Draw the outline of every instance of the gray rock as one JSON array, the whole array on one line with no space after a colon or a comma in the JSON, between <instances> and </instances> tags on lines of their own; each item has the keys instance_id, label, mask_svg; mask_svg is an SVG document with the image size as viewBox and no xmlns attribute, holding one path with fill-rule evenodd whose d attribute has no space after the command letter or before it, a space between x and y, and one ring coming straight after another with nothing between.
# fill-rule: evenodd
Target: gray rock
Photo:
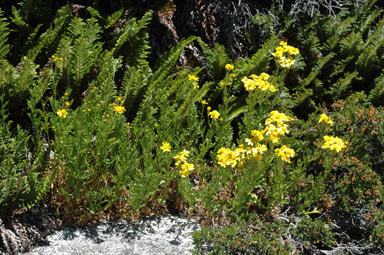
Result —
<instances>
[{"instance_id":1,"label":"gray rock","mask_svg":"<svg viewBox=\"0 0 384 255\"><path fill-rule=\"evenodd\" d=\"M117 221L101 223L90 227L80 228L64 228L47 237L47 241L25 255L47 255L51 254L60 255L86 255L90 254L94 255L101 254L106 255L110 254L117 255L122 254L139 255L143 254L170 255L190 255L193 248L193 240L190 233L199 229L199 225L195 221L173 216L160 216L145 219L138 223L132 223L128 224L126 221Z\"/></svg>"}]
</instances>

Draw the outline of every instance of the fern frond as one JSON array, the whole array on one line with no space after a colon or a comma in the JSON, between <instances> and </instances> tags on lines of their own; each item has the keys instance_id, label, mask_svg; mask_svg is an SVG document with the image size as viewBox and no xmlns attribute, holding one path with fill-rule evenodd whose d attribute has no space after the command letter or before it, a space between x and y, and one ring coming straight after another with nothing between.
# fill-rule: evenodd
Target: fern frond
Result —
<instances>
[{"instance_id":1,"label":"fern frond","mask_svg":"<svg viewBox=\"0 0 384 255\"><path fill-rule=\"evenodd\" d=\"M8 25L9 27L9 23L7 20L4 16L4 14L2 10L0 10L0 58L5 58L6 56L9 52L10 47L8 43L7 44L8 39L9 31Z\"/></svg>"},{"instance_id":2,"label":"fern frond","mask_svg":"<svg viewBox=\"0 0 384 255\"><path fill-rule=\"evenodd\" d=\"M104 29L108 29L109 28L117 22L123 13L124 11L124 9L120 9L109 16L107 17L106 24L104 24Z\"/></svg>"},{"instance_id":3,"label":"fern frond","mask_svg":"<svg viewBox=\"0 0 384 255\"><path fill-rule=\"evenodd\" d=\"M28 50L27 54L27 58L31 59L33 62L45 47L46 48L56 41L63 31L70 17L71 13L68 6L65 6L64 8L58 11L53 25L42 34L39 38L36 46L29 50Z\"/></svg>"},{"instance_id":4,"label":"fern frond","mask_svg":"<svg viewBox=\"0 0 384 255\"><path fill-rule=\"evenodd\" d=\"M351 88L352 80L357 78L359 74L360 73L356 71L351 73L348 72L344 74L344 77L339 78L337 82L332 86L330 88L329 92L328 92L333 98L338 99L347 94L345 93L349 90L350 86Z\"/></svg>"},{"instance_id":5,"label":"fern frond","mask_svg":"<svg viewBox=\"0 0 384 255\"><path fill-rule=\"evenodd\" d=\"M81 79L88 73L95 61L94 55L90 54L90 43L84 38L79 38L75 40L72 53L73 55L72 60L73 72L72 70L73 76L73 77L78 84L80 84Z\"/></svg>"},{"instance_id":6,"label":"fern frond","mask_svg":"<svg viewBox=\"0 0 384 255\"><path fill-rule=\"evenodd\" d=\"M323 58L320 58L317 63L317 65L313 67L310 73L306 78L302 79L301 84L305 87L309 85L320 73L322 68L336 55L334 52L330 52L328 55Z\"/></svg>"},{"instance_id":7,"label":"fern frond","mask_svg":"<svg viewBox=\"0 0 384 255\"><path fill-rule=\"evenodd\" d=\"M20 65L20 68L18 72L15 80L14 83L15 88L18 93L22 94L28 91L34 84L37 77L37 73L36 70L38 66L28 59L24 58Z\"/></svg>"},{"instance_id":8,"label":"fern frond","mask_svg":"<svg viewBox=\"0 0 384 255\"><path fill-rule=\"evenodd\" d=\"M197 40L204 53L206 56L206 60L207 62L206 67L208 71L208 74L216 81L218 81L224 78L226 72L225 69L225 65L229 63L230 63L230 59L226 51L225 47L219 44L216 44L214 48L211 48L199 38L198 40Z\"/></svg>"},{"instance_id":9,"label":"fern frond","mask_svg":"<svg viewBox=\"0 0 384 255\"><path fill-rule=\"evenodd\" d=\"M144 15L141 20L137 21L136 20L135 18L130 19L127 23L124 24L118 37L116 40L114 47L112 50L112 54L116 55L121 48L126 42L132 38L133 38L138 34L140 30L144 29L150 22L152 18L152 11L147 11Z\"/></svg>"},{"instance_id":10,"label":"fern frond","mask_svg":"<svg viewBox=\"0 0 384 255\"><path fill-rule=\"evenodd\" d=\"M21 15L19 10L17 10L13 5L12 7L12 15L11 19L14 24L21 28L25 30L29 30L29 25L23 19L22 15Z\"/></svg>"},{"instance_id":11,"label":"fern frond","mask_svg":"<svg viewBox=\"0 0 384 255\"><path fill-rule=\"evenodd\" d=\"M126 103L127 114L135 114L138 108L145 93L145 89L148 85L152 72L148 65L144 68L136 67L130 67L125 71L121 87L121 93Z\"/></svg>"},{"instance_id":12,"label":"fern frond","mask_svg":"<svg viewBox=\"0 0 384 255\"><path fill-rule=\"evenodd\" d=\"M384 98L384 70L382 70L382 74L376 78L374 83L374 87L370 92L367 98L367 101L373 103L373 104L382 103L382 99Z\"/></svg>"},{"instance_id":13,"label":"fern frond","mask_svg":"<svg viewBox=\"0 0 384 255\"><path fill-rule=\"evenodd\" d=\"M198 38L193 36L192 36L181 41L160 59L160 66L156 71L151 78L150 84L148 88L147 95L151 94L153 89L155 89L159 83L160 83L173 71L176 64L182 52L186 46Z\"/></svg>"},{"instance_id":14,"label":"fern frond","mask_svg":"<svg viewBox=\"0 0 384 255\"><path fill-rule=\"evenodd\" d=\"M262 72L268 69L269 68L269 64L273 57L271 54L274 50L276 46L278 41L277 36L272 36L269 40L265 42L262 46L251 58L247 63L248 63L247 68L247 74L253 73L257 74Z\"/></svg>"}]
</instances>

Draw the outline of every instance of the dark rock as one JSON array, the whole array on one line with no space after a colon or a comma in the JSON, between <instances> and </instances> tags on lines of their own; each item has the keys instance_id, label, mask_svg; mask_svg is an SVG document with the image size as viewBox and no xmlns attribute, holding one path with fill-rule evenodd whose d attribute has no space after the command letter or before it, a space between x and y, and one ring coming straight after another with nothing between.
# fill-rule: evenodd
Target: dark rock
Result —
<instances>
[{"instance_id":1,"label":"dark rock","mask_svg":"<svg viewBox=\"0 0 384 255\"><path fill-rule=\"evenodd\" d=\"M61 222L55 218L53 208L49 208L45 206L38 208L34 207L29 210L16 211L8 218L0 219L0 254L11 254L9 255L18 254L31 250L37 243L45 239L47 235L51 233L61 225Z\"/></svg>"}]
</instances>

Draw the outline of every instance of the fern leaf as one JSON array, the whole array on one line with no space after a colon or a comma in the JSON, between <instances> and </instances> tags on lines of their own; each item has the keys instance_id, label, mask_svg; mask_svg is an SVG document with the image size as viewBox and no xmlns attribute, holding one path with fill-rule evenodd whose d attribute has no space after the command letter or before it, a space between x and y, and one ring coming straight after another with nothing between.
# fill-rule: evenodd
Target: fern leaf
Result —
<instances>
[{"instance_id":1,"label":"fern leaf","mask_svg":"<svg viewBox=\"0 0 384 255\"><path fill-rule=\"evenodd\" d=\"M46 48L56 41L59 36L67 23L68 19L70 16L70 11L68 6L67 6L57 12L57 15L54 21L54 25L52 26L40 36L37 42L37 45L31 49L27 51L27 58L31 59L33 62L45 47Z\"/></svg>"},{"instance_id":2,"label":"fern leaf","mask_svg":"<svg viewBox=\"0 0 384 255\"><path fill-rule=\"evenodd\" d=\"M12 7L12 16L14 17L11 17L12 22L22 29L29 30L29 25L24 21L22 16L17 9L13 6Z\"/></svg>"},{"instance_id":3,"label":"fern leaf","mask_svg":"<svg viewBox=\"0 0 384 255\"><path fill-rule=\"evenodd\" d=\"M125 10L121 9L108 16L107 18L105 26L104 24L104 29L108 29L109 28L117 22L123 13L124 11Z\"/></svg>"},{"instance_id":4,"label":"fern leaf","mask_svg":"<svg viewBox=\"0 0 384 255\"><path fill-rule=\"evenodd\" d=\"M0 10L0 58L5 58L6 56L9 52L10 47L8 43L7 43L9 32L9 27L8 29L9 23L5 17L4 19L4 14L2 10Z\"/></svg>"},{"instance_id":5,"label":"fern leaf","mask_svg":"<svg viewBox=\"0 0 384 255\"><path fill-rule=\"evenodd\" d=\"M141 20L137 21L136 20L135 18L131 19L126 23L124 25L117 39L116 40L114 48L112 49L112 53L115 55L128 40L135 37L139 32L141 30L147 26L150 22L152 18L152 11L147 11L144 15Z\"/></svg>"},{"instance_id":6,"label":"fern leaf","mask_svg":"<svg viewBox=\"0 0 384 255\"><path fill-rule=\"evenodd\" d=\"M227 53L226 52L225 47L219 44L215 45L214 49L212 49L199 38L198 41L199 44L203 50L206 57L207 62L206 67L208 71L208 74L216 81L218 81L224 78L226 72L225 67L226 64L230 63L230 59Z\"/></svg>"},{"instance_id":7,"label":"fern leaf","mask_svg":"<svg viewBox=\"0 0 384 255\"><path fill-rule=\"evenodd\" d=\"M310 73L306 78L302 79L301 84L305 87L309 85L320 73L322 68L336 55L334 52L330 52L328 55L323 58L320 58L317 63L317 65L313 67Z\"/></svg>"},{"instance_id":8,"label":"fern leaf","mask_svg":"<svg viewBox=\"0 0 384 255\"><path fill-rule=\"evenodd\" d=\"M156 72L154 74L151 79L150 84L148 88L147 95L151 94L153 89L155 89L157 85L163 81L174 69L176 63L185 47L192 42L198 38L193 36L179 42L179 44L173 48L166 54L164 55L160 61L160 66Z\"/></svg>"},{"instance_id":9,"label":"fern leaf","mask_svg":"<svg viewBox=\"0 0 384 255\"><path fill-rule=\"evenodd\" d=\"M344 77L341 77L334 85L330 87L329 94L333 96L334 99L338 99L345 95L346 93L350 87L353 79L357 78L359 74L356 70L355 72L349 73L349 72L344 74Z\"/></svg>"},{"instance_id":10,"label":"fern leaf","mask_svg":"<svg viewBox=\"0 0 384 255\"><path fill-rule=\"evenodd\" d=\"M375 80L374 87L370 92L366 100L374 104L379 103L379 104L382 103L382 99L384 98L384 70L382 70L382 74L378 77Z\"/></svg>"}]
</instances>

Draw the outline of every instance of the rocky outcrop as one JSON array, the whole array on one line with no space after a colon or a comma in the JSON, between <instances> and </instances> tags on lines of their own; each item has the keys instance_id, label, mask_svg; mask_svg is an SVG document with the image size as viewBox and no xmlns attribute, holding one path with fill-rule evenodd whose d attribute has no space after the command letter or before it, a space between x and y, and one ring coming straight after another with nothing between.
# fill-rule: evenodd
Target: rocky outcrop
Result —
<instances>
[{"instance_id":1,"label":"rocky outcrop","mask_svg":"<svg viewBox=\"0 0 384 255\"><path fill-rule=\"evenodd\" d=\"M46 236L61 225L60 221L55 218L52 208L44 206L40 208L31 208L30 210L16 211L9 217L0 219L0 255L7 254L11 255L18 254L31 250L37 243L45 239Z\"/></svg>"}]
</instances>

